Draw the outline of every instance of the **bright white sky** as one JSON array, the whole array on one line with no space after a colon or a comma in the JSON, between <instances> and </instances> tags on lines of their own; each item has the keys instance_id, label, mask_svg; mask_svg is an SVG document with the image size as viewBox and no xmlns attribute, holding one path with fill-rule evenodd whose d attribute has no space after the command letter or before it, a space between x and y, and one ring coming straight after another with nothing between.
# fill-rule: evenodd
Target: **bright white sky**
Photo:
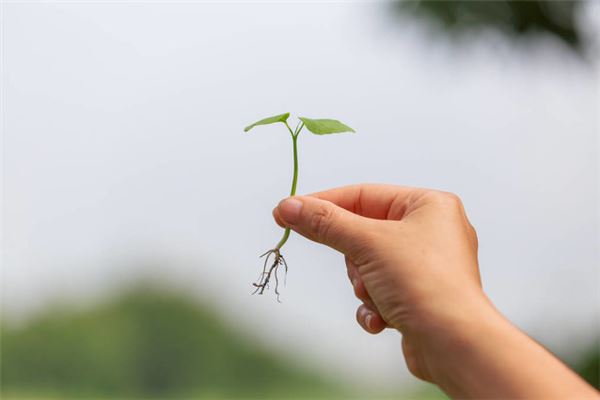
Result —
<instances>
[{"instance_id":1,"label":"bright white sky","mask_svg":"<svg viewBox=\"0 0 600 400\"><path fill-rule=\"evenodd\" d=\"M374 337L360 331L353 318L358 301L353 298L340 254L293 236L284 249L291 268L280 305L270 296L248 296L260 266L257 256L277 243L282 231L271 221L271 209L288 192L291 176L291 142L285 130L276 126L243 134L242 127L259 118L287 111L310 117L335 117L355 128L358 134L318 137L305 134L300 138L300 193L353 183L380 182L439 188L460 194L481 240L480 259L485 287L501 311L559 353L575 342L575 350L590 342L599 325L599 110L598 64L581 62L554 41L537 42L518 51L491 33L457 47L408 20L392 19L385 3L296 3L88 2L8 2L3 5L3 141L2 304L8 316L28 315L51 301L88 301L144 276L153 276L194 292L218 307L229 321L264 339L266 345L288 350L300 358L361 383L397 386L408 377L400 351L400 337L390 332ZM587 24L598 23L598 7L587 6Z\"/></svg>"}]
</instances>

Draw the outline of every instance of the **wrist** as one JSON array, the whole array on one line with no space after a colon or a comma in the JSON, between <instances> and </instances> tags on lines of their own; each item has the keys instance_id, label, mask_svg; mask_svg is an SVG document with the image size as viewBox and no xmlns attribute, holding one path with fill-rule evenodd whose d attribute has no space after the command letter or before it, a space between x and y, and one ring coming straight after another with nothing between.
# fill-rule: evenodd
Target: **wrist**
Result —
<instances>
[{"instance_id":1,"label":"wrist","mask_svg":"<svg viewBox=\"0 0 600 400\"><path fill-rule=\"evenodd\" d=\"M484 295L481 300L463 303L459 309L443 318L439 316L420 326L421 330L407 331L406 337L420 352L420 373L453 398L597 398L597 393L548 351L520 330L498 312L489 300Z\"/></svg>"},{"instance_id":2,"label":"wrist","mask_svg":"<svg viewBox=\"0 0 600 400\"><path fill-rule=\"evenodd\" d=\"M401 330L406 340L419 356L418 369L421 375L441 387L446 393L460 397L465 395L458 389L465 386L464 382L471 379L466 363L473 353L486 344L491 332L503 331L512 326L496 309L481 290L475 290L471 293L462 292L460 298L456 297L451 306L438 304L430 305L427 310L422 310L419 316ZM468 375L463 377L463 371Z\"/></svg>"},{"instance_id":3,"label":"wrist","mask_svg":"<svg viewBox=\"0 0 600 400\"><path fill-rule=\"evenodd\" d=\"M469 290L462 290L459 295L447 296L431 296L430 300L417 306L411 316L407 317L407 322L401 330L403 334L418 335L424 343L436 343L441 340L450 339L458 340L471 332L475 326L480 326L482 321L503 319L480 287Z\"/></svg>"},{"instance_id":4,"label":"wrist","mask_svg":"<svg viewBox=\"0 0 600 400\"><path fill-rule=\"evenodd\" d=\"M430 333L423 336L424 361L434 382L447 393L455 397L464 397L470 395L463 389L477 387L483 382L478 382L480 378L474 371L482 367L481 362L492 362L485 354L489 355L490 348L502 351L503 340L514 334L515 329L494 307L485 297L485 301L475 302L463 305L460 311L452 314L445 319L439 319L429 327Z\"/></svg>"}]
</instances>

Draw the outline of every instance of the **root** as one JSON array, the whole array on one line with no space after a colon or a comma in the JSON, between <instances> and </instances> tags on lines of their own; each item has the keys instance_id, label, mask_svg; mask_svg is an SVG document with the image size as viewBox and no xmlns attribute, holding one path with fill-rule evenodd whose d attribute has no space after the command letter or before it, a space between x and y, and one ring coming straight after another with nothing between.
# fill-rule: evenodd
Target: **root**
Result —
<instances>
[{"instance_id":1,"label":"root","mask_svg":"<svg viewBox=\"0 0 600 400\"><path fill-rule=\"evenodd\" d=\"M277 296L277 301L280 302L279 295L279 279L277 273L280 266L283 266L285 271L284 284L285 286L285 280L287 276L288 267L284 257L277 248L268 251L260 256L261 258L265 257L262 273L260 274L258 283L253 283L253 286L256 288L252 294L263 294L265 290L269 288L269 283L273 277L275 281L275 293ZM272 264L268 267L270 258L272 260Z\"/></svg>"}]
</instances>

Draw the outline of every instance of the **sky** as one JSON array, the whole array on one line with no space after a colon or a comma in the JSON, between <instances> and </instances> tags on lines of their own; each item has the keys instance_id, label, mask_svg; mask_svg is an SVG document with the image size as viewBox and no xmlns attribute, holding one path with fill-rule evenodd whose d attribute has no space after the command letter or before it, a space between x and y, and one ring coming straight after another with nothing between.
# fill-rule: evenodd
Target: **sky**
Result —
<instances>
[{"instance_id":1,"label":"sky","mask_svg":"<svg viewBox=\"0 0 600 400\"><path fill-rule=\"evenodd\" d=\"M299 194L355 183L373 182L434 188L458 193L479 236L482 279L487 293L505 315L556 352L580 350L598 334L600 321L599 77L597 60L583 62L550 38L516 47L490 31L456 45L411 19L393 18L385 2L272 3L268 2L3 2L2 7L2 309L5 317L17 321L59 301L83 307L141 279L156 279L198 297L219 310L227 321L268 346L357 384L396 388L411 382L401 355L399 335L388 331L374 337L363 332L353 319L358 300L354 299L341 254L293 235L284 249L290 270L280 305L272 295L249 296L261 266L258 255L276 245L282 232L272 221L271 210L289 191L292 167L290 137L281 126L265 127L244 135L243 127L260 118L285 112L313 118L339 118L358 133L317 137L304 132L299 139ZM598 32L599 6L587 5L582 16L591 32Z\"/></svg>"}]
</instances>

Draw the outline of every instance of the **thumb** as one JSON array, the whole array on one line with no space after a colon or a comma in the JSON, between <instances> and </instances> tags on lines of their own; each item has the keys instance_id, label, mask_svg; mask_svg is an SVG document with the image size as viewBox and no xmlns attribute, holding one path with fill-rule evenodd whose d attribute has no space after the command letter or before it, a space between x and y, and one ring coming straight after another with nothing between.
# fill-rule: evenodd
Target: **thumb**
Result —
<instances>
[{"instance_id":1,"label":"thumb","mask_svg":"<svg viewBox=\"0 0 600 400\"><path fill-rule=\"evenodd\" d=\"M294 196L281 201L275 211L275 218L285 226L290 228L301 235L309 239L326 245L346 254L351 254L364 245L370 235L370 220L350 212L328 201L308 196Z\"/></svg>"}]
</instances>

